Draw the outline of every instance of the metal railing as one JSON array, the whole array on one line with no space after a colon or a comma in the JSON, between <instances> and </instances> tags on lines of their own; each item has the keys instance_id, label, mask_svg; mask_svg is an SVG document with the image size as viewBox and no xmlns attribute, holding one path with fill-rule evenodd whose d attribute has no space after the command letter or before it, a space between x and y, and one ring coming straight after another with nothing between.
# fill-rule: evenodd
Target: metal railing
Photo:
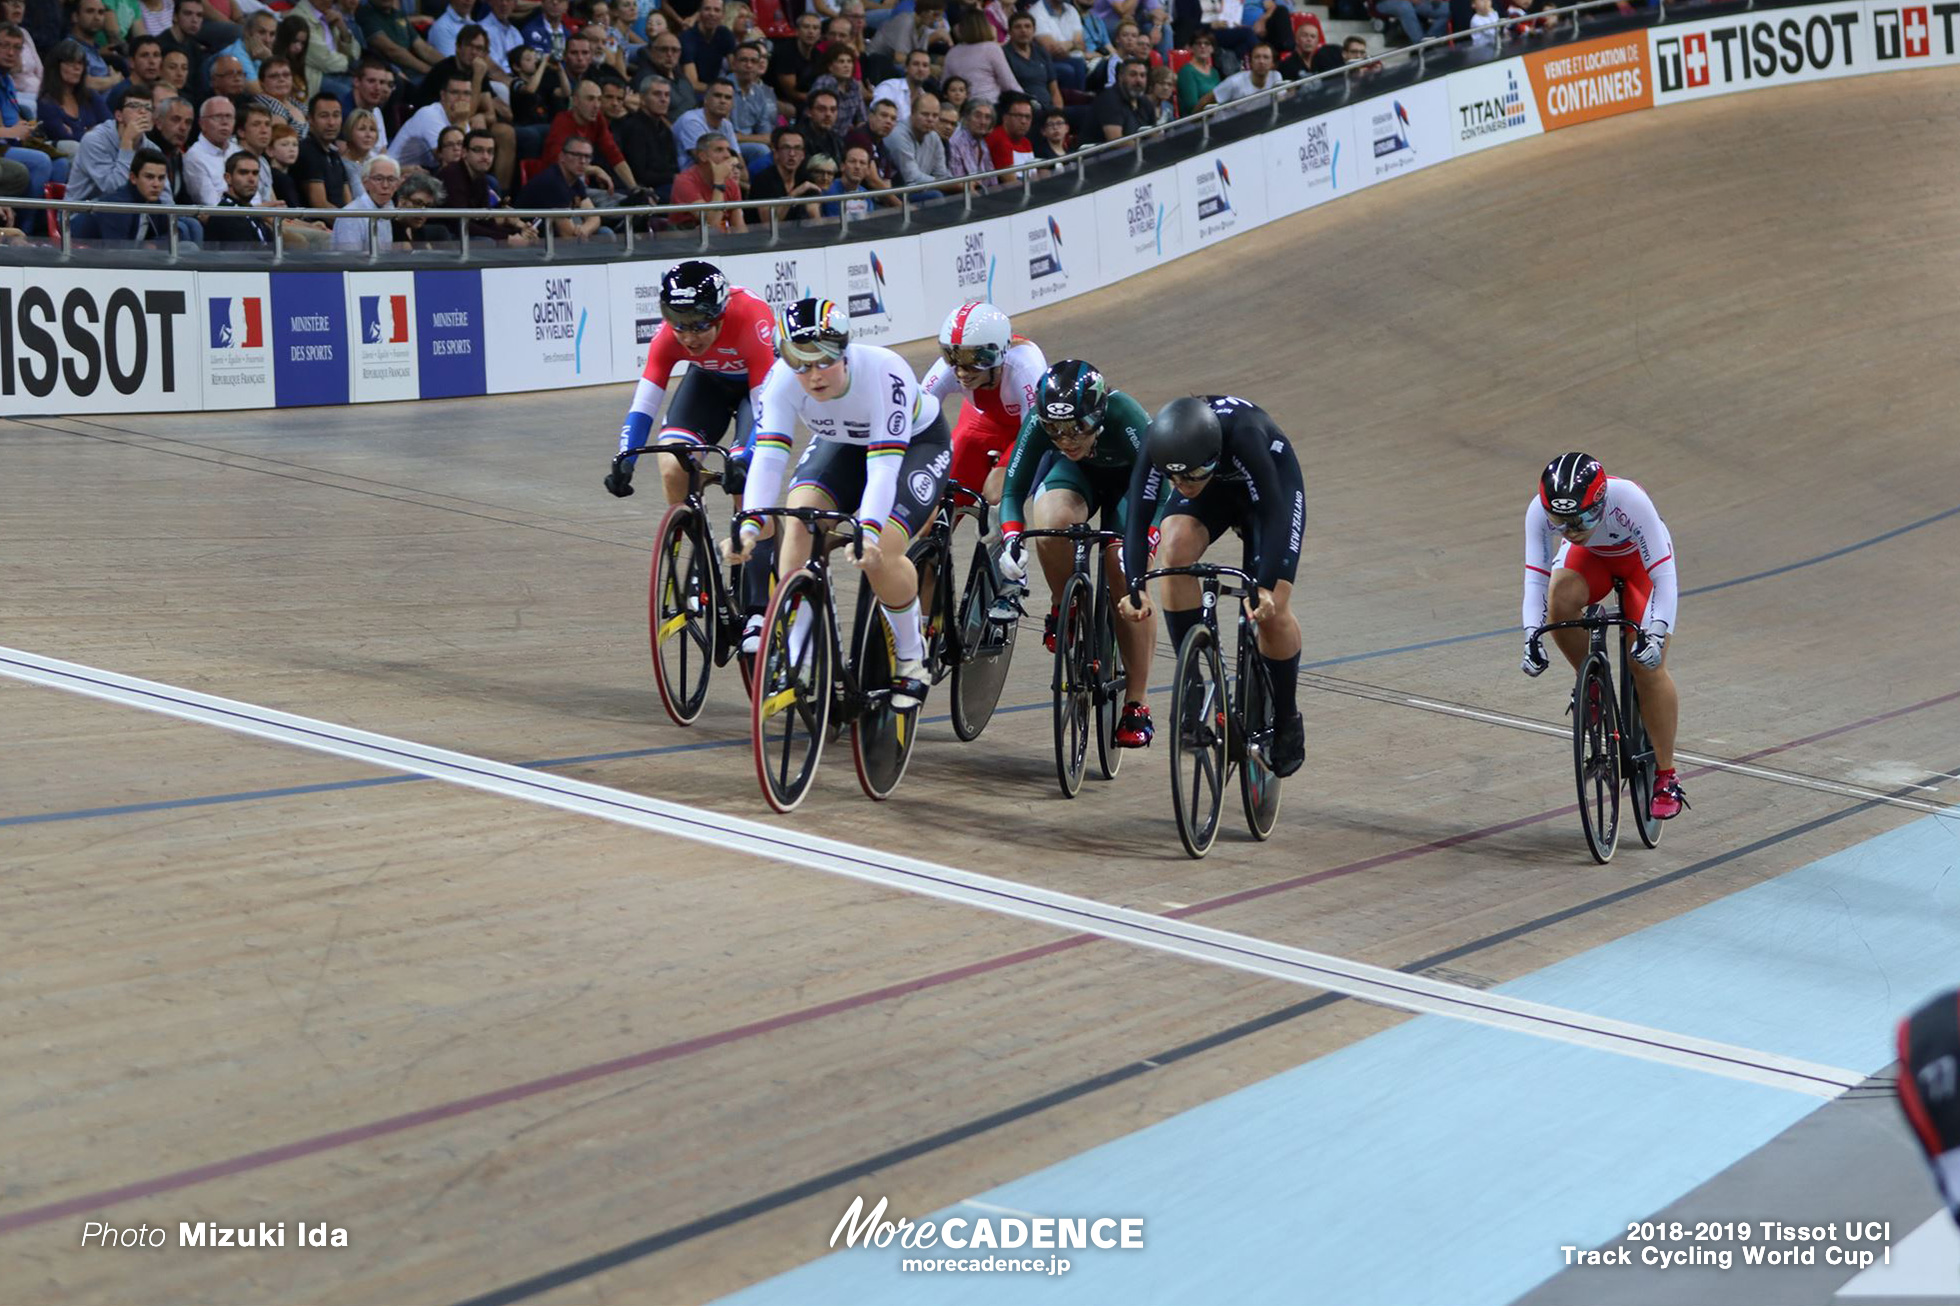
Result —
<instances>
[{"instance_id":1,"label":"metal railing","mask_svg":"<svg viewBox=\"0 0 1960 1306\"><path fill-rule=\"evenodd\" d=\"M283 219L367 222L365 262L376 263L382 255L378 223L420 220L455 224L459 237L458 262L471 259L470 222L494 219L542 220L544 260L559 258L555 220L625 219L623 238L613 244L625 257L634 254L638 220L720 212L734 207L768 213L768 248L781 245L787 208L837 202L837 242L847 239L852 222L875 221L893 211L853 218L848 202L897 198L899 230L913 227L916 209L960 202L962 220L971 215L977 196L1006 193L1018 182L1023 208L1034 204L1034 183L1072 172L1074 194L1086 189L1089 163L1111 160L1127 151L1135 156L1130 173L1142 171L1147 146L1174 136L1198 134L1200 150L1209 146L1214 127L1222 119L1247 120L1263 109L1270 127L1278 122L1282 105L1310 98L1344 105L1369 88L1355 74L1413 63L1417 81L1428 75L1431 57L1458 50L1492 27L1475 32L1455 32L1370 56L1336 69L1255 91L1252 95L1111 140L1090 143L1057 158L952 178L840 195L565 210L434 208L413 209L255 208L137 204L44 199L12 201L17 208L57 210L60 257L73 258L72 218L77 212L146 213L162 220L219 213L256 218L272 227L273 264L285 262L287 250ZM1551 22L1579 37L1581 15L1604 9L1620 13L1624 0L1581 0L1574 4L1502 21L1493 27L1500 33ZM168 262L179 262L183 243L175 221L166 221ZM713 227L700 218L699 248L710 249ZM1653 23L1665 21L1668 0L1653 0ZM1724 8L1755 9L1756 0L1733 6L1712 0ZM831 219L817 219L793 229L803 231ZM929 192L939 198L930 206L919 199ZM1637 13L1627 21L1645 27ZM1338 98L1325 94L1338 86Z\"/></svg>"}]
</instances>

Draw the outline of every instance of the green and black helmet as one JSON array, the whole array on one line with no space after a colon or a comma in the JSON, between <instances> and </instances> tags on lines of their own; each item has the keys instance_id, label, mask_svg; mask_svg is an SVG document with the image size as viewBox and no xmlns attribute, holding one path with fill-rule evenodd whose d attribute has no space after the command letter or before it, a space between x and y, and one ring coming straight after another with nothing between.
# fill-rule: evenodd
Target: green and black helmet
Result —
<instances>
[{"instance_id":1,"label":"green and black helmet","mask_svg":"<svg viewBox=\"0 0 1960 1306\"><path fill-rule=\"evenodd\" d=\"M1094 437L1101 430L1106 417L1109 389L1103 376L1092 364L1071 359L1055 363L1043 374L1036 398L1038 418L1052 439L1065 442Z\"/></svg>"}]
</instances>

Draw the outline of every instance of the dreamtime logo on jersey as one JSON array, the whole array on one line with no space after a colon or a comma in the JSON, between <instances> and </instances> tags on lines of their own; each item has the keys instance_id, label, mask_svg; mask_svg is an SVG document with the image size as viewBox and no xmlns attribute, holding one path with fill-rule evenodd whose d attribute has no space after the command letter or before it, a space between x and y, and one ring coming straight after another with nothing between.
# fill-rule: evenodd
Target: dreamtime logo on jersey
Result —
<instances>
[{"instance_id":1,"label":"dreamtime logo on jersey","mask_svg":"<svg viewBox=\"0 0 1960 1306\"><path fill-rule=\"evenodd\" d=\"M362 340L369 344L383 344L406 343L408 339L408 301L406 295L359 296L361 319Z\"/></svg>"},{"instance_id":2,"label":"dreamtime logo on jersey","mask_svg":"<svg viewBox=\"0 0 1960 1306\"><path fill-rule=\"evenodd\" d=\"M1512 65L1506 64L1506 86L1501 94L1463 104L1459 108L1459 141L1467 142L1506 131L1527 126L1529 121L1523 95Z\"/></svg>"},{"instance_id":3,"label":"dreamtime logo on jersey","mask_svg":"<svg viewBox=\"0 0 1960 1306\"><path fill-rule=\"evenodd\" d=\"M265 346L261 297L214 297L208 300L211 347L215 349L259 349Z\"/></svg>"},{"instance_id":4,"label":"dreamtime logo on jersey","mask_svg":"<svg viewBox=\"0 0 1960 1306\"><path fill-rule=\"evenodd\" d=\"M1960 14L1960 3L1944 3L1928 6L1908 6L1892 9L1872 9L1876 58L1883 62L1930 58L1935 52L1937 35L1939 55L1947 59L1955 57L1955 17Z\"/></svg>"}]
</instances>

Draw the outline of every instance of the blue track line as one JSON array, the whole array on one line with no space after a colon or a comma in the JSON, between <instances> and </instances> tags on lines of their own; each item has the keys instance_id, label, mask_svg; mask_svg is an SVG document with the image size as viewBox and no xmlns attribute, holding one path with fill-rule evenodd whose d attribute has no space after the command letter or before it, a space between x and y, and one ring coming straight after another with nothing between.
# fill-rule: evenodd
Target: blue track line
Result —
<instances>
[{"instance_id":1,"label":"blue track line","mask_svg":"<svg viewBox=\"0 0 1960 1306\"><path fill-rule=\"evenodd\" d=\"M59 822L225 804L422 781L428 778L409 774L352 780L56 812L0 817L0 827ZM1755 573L1683 591L1683 597L1697 596L1780 576L1858 552L1960 514L1958 505L1883 533L1813 557ZM547 759L517 764L532 770L745 746L749 741L743 738L705 741ZM1515 625L1498 629L1385 648L1306 663L1302 669L1317 669L1518 633ZM995 716L1047 708L1047 700L1037 703L997 708ZM926 725L950 721L947 714L926 718Z\"/></svg>"}]
</instances>

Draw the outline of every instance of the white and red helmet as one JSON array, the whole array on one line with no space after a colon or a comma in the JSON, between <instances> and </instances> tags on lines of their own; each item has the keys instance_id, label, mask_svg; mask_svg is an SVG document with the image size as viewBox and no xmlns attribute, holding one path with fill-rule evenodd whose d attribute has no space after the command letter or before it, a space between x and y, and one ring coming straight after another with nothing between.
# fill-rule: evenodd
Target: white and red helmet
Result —
<instances>
[{"instance_id":1,"label":"white and red helmet","mask_svg":"<svg viewBox=\"0 0 1960 1306\"><path fill-rule=\"evenodd\" d=\"M1012 340L1011 324L1007 315L991 303L970 300L952 312L945 321L939 333L939 350L948 365L987 369L999 367Z\"/></svg>"}]
</instances>

